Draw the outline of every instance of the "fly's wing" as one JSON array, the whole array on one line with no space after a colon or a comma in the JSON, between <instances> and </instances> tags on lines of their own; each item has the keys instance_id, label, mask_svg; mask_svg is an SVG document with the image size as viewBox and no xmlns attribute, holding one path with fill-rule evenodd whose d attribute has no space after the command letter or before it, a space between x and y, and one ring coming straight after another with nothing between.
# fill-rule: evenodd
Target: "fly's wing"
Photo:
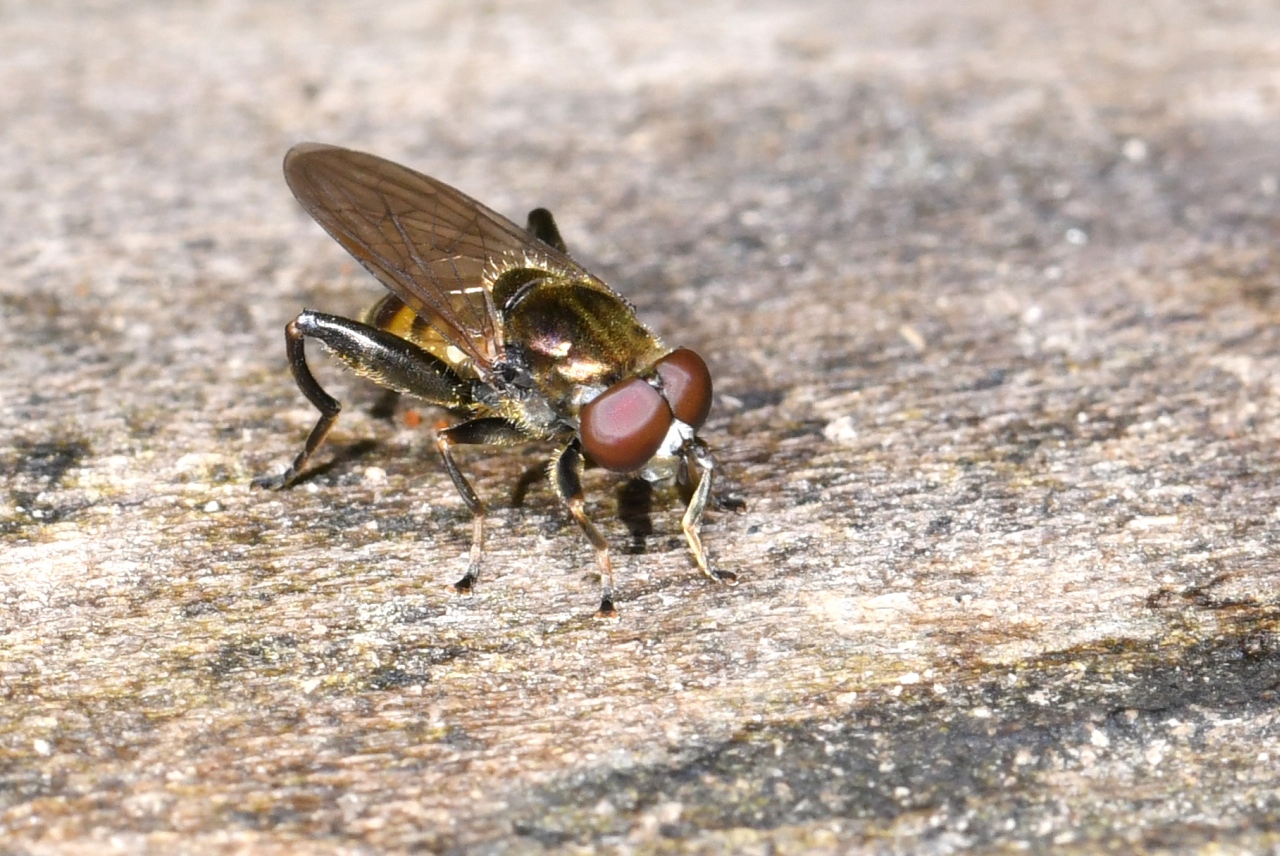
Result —
<instances>
[{"instance_id":1,"label":"fly's wing","mask_svg":"<svg viewBox=\"0 0 1280 856\"><path fill-rule=\"evenodd\" d=\"M308 213L370 272L446 340L465 354L482 377L503 353L503 333L491 297L486 270L495 263L523 264L527 257L565 274L598 282L565 255L472 198L436 180L376 156L318 143L303 143L292 147L285 157L284 170L288 186Z\"/></svg>"}]
</instances>

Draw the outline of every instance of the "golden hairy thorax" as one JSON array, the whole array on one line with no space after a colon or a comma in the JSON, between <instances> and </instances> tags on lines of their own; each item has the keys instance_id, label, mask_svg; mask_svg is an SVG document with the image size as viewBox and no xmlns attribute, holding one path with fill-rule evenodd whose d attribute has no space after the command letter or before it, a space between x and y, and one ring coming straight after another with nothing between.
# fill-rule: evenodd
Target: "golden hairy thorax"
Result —
<instances>
[{"instance_id":1,"label":"golden hairy thorax","mask_svg":"<svg viewBox=\"0 0 1280 856\"><path fill-rule=\"evenodd\" d=\"M485 284L493 298L505 341L522 343L516 357L536 380L547 400L576 417L578 408L595 394L624 377L642 373L669 350L649 329L638 321L630 307L615 294L598 286L594 280L574 277L549 268L520 266L494 272L494 282ZM476 379L479 375L469 359L431 324L393 294L386 295L364 314L362 321L412 343L450 365L462 377Z\"/></svg>"}]
</instances>

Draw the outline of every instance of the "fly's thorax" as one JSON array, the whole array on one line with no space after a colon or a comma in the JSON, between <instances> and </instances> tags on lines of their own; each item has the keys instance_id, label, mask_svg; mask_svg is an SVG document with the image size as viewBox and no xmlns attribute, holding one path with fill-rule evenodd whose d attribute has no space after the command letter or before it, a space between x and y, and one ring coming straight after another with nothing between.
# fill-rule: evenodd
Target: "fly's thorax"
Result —
<instances>
[{"instance_id":1,"label":"fly's thorax","mask_svg":"<svg viewBox=\"0 0 1280 856\"><path fill-rule=\"evenodd\" d=\"M559 404L551 399L529 369L523 349L515 345L508 345L502 358L493 364L485 378L474 382L473 399L483 415L499 417L517 426L530 438L549 438L572 433L573 425L568 423Z\"/></svg>"},{"instance_id":2,"label":"fly's thorax","mask_svg":"<svg viewBox=\"0 0 1280 856\"><path fill-rule=\"evenodd\" d=\"M507 396L500 399L494 413L521 428L526 435L532 438L548 439L559 436L568 436L572 434L572 428L566 424L558 408L542 394L536 391L530 391L520 395Z\"/></svg>"},{"instance_id":3,"label":"fly's thorax","mask_svg":"<svg viewBox=\"0 0 1280 856\"><path fill-rule=\"evenodd\" d=\"M603 389L622 378L634 375L651 366L665 351L660 341L637 319L631 307L618 296L595 285L591 280L572 278L542 271L518 268L503 275L495 284L494 295L500 306L507 345L519 349L525 366L551 399L574 411L589 391Z\"/></svg>"}]
</instances>

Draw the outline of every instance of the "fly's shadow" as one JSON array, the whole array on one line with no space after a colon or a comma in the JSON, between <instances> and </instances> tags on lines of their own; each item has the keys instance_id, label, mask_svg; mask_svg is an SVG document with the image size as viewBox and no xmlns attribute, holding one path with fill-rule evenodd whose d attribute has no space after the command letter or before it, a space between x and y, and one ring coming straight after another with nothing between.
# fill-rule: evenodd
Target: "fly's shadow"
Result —
<instances>
[{"instance_id":1,"label":"fly's shadow","mask_svg":"<svg viewBox=\"0 0 1280 856\"><path fill-rule=\"evenodd\" d=\"M371 439L361 439L350 444L344 445L332 445L333 451L329 460L309 468L296 479L296 483L303 483L323 478L337 469L344 467L362 458L378 447L378 442ZM261 480L254 480L256 485Z\"/></svg>"},{"instance_id":2,"label":"fly's shadow","mask_svg":"<svg viewBox=\"0 0 1280 856\"><path fill-rule=\"evenodd\" d=\"M631 540L628 552L634 555L646 553L645 541L653 532L652 518L654 489L650 483L640 478L631 478L623 482L618 488L616 494L618 517L628 530Z\"/></svg>"},{"instance_id":3,"label":"fly's shadow","mask_svg":"<svg viewBox=\"0 0 1280 856\"><path fill-rule=\"evenodd\" d=\"M630 537L629 554L638 555L647 553L646 541L654 532L652 520L654 487L643 478L630 478L620 484L615 493L618 518L628 530ZM511 496L511 503L514 508L523 506L531 489L548 479L545 466L535 466L526 469L517 482Z\"/></svg>"}]
</instances>

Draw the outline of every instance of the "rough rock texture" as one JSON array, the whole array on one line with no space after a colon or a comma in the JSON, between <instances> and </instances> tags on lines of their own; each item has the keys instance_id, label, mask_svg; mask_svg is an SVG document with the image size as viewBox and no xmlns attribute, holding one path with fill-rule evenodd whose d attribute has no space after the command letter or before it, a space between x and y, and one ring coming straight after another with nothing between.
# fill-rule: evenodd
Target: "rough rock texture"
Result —
<instances>
[{"instance_id":1,"label":"rough rock texture","mask_svg":"<svg viewBox=\"0 0 1280 856\"><path fill-rule=\"evenodd\" d=\"M1280 13L1273 2L1019 3L614 3L30 2L0 8L0 851L18 853L427 850L749 852L1262 849L1280 847L1280 601L1280 454ZM495 507L485 576L475 597L454 598L471 527L434 452L431 410L376 416L377 392L321 361L317 371L348 406L311 479L281 494L250 490L250 478L285 466L316 416L287 376L280 328L303 306L353 315L382 291L297 209L279 175L282 152L301 138L371 150L441 177L513 216L546 204L579 257L625 293L668 341L701 349L716 372L718 400L706 432L747 511L712 513L704 534L715 561L742 574L738 588L714 587L692 569L679 535L677 499L658 493L648 515L622 479L589 473L590 508L618 549L621 619L596 622L592 551L543 484L513 508L512 488L549 450L467 451L463 465Z\"/></svg>"}]
</instances>

